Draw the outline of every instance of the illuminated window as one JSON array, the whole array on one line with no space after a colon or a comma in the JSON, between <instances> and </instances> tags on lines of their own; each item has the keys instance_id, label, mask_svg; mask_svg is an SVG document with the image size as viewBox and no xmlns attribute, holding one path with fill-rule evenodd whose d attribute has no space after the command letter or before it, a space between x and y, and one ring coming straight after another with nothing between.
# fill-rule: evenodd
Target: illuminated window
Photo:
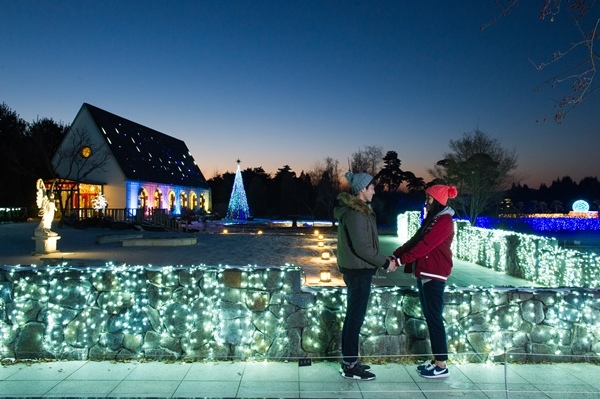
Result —
<instances>
[{"instance_id":1,"label":"illuminated window","mask_svg":"<svg viewBox=\"0 0 600 399\"><path fill-rule=\"evenodd\" d=\"M188 207L187 206L188 202L187 201L187 194L185 192L181 192L180 195L180 204L182 208Z\"/></svg>"},{"instance_id":2,"label":"illuminated window","mask_svg":"<svg viewBox=\"0 0 600 399\"><path fill-rule=\"evenodd\" d=\"M146 209L148 206L148 193L146 189L142 187L139 191L138 198L138 207L142 209Z\"/></svg>"},{"instance_id":3,"label":"illuminated window","mask_svg":"<svg viewBox=\"0 0 600 399\"><path fill-rule=\"evenodd\" d=\"M84 158L87 158L91 156L92 152L92 150L90 146L83 146L80 151L80 155Z\"/></svg>"},{"instance_id":4,"label":"illuminated window","mask_svg":"<svg viewBox=\"0 0 600 399\"><path fill-rule=\"evenodd\" d=\"M190 208L192 209L196 209L198 206L198 201L196 193L193 191L191 191L190 194Z\"/></svg>"},{"instance_id":5,"label":"illuminated window","mask_svg":"<svg viewBox=\"0 0 600 399\"><path fill-rule=\"evenodd\" d=\"M175 194L173 190L170 190L168 195L169 201L169 209L170 211L174 211L175 210L176 198Z\"/></svg>"},{"instance_id":6,"label":"illuminated window","mask_svg":"<svg viewBox=\"0 0 600 399\"><path fill-rule=\"evenodd\" d=\"M162 199L163 195L161 190L160 189L156 189L154 193L154 207L157 209L162 209Z\"/></svg>"}]
</instances>

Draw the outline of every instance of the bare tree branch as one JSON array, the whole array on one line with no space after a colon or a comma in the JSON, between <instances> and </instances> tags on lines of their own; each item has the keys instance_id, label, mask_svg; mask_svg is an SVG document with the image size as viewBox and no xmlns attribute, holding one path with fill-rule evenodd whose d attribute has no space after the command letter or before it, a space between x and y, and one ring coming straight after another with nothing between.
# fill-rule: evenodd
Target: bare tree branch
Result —
<instances>
[{"instance_id":1,"label":"bare tree branch","mask_svg":"<svg viewBox=\"0 0 600 399\"><path fill-rule=\"evenodd\" d=\"M62 216L61 225L67 214L76 185L82 182L91 174L99 170L106 171L105 168L113 154L106 148L95 149L90 156L82 156L81 151L82 147L87 147L94 148L88 131L84 129L77 129L67 136L68 142L64 143L58 150L55 156L54 169L55 176L59 177L57 187L57 191L67 192L66 196L60 198L59 204Z\"/></svg>"},{"instance_id":2,"label":"bare tree branch","mask_svg":"<svg viewBox=\"0 0 600 399\"><path fill-rule=\"evenodd\" d=\"M555 100L558 108L554 115L554 120L559 123L572 111L588 97L600 88L600 84L595 84L595 77L597 69L597 62L600 58L600 53L593 47L599 38L600 17L596 17L592 11L599 8L595 0L568 0L565 5L561 0L543 0L538 17L553 22L565 8L571 20L580 39L570 45L569 49L555 51L551 60L545 62L537 63L530 61L539 72L552 64L556 64L560 61L566 62L573 57L577 57L576 51L583 48L584 57L580 62L548 79L533 90L538 91L545 87L553 88L564 83L570 83L570 91L559 100ZM520 4L520 0L496 0L495 2L500 9L497 15L480 27L480 32L494 24L500 19L508 15Z\"/></svg>"}]
</instances>

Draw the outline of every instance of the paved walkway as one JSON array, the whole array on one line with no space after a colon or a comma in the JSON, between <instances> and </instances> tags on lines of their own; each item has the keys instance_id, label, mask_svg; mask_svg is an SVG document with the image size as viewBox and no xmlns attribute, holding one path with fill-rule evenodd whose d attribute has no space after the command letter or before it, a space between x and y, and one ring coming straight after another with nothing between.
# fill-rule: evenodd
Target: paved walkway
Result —
<instances>
[{"instance_id":1,"label":"paved walkway","mask_svg":"<svg viewBox=\"0 0 600 399\"><path fill-rule=\"evenodd\" d=\"M372 366L377 377L375 381L356 381L343 379L339 373L339 365L329 359L314 359L312 366L299 367L297 363L271 362L235 362L225 361L201 363L123 362L70 361L9 364L9 359L4 359L0 371L0 397L189 397L222 398L443 398L453 397L476 398L561 398L600 398L600 380L594 377L600 366L586 363L519 365L449 364L451 377L439 380L427 380L418 375L413 364L388 363ZM63 257L95 262L122 257L136 260L136 264L198 264L198 248L173 247L128 249L114 245L95 245L94 238L99 234L115 234L110 231L62 229L58 247ZM31 255L34 245L31 236L36 224L24 223L11 225L0 225L0 265L40 264L42 257ZM449 283L462 287L477 286L533 286L528 282L507 276L476 265L456 261ZM375 278L375 284L383 286L414 286L412 276L397 272ZM395 236L381 236L381 244L385 252L392 252L399 244ZM204 237L206 247L220 236L215 234Z\"/></svg>"},{"instance_id":2,"label":"paved walkway","mask_svg":"<svg viewBox=\"0 0 600 399\"><path fill-rule=\"evenodd\" d=\"M58 362L8 365L0 368L0 397L168 397L237 398L408 398L412 399L462 397L460 398L589 399L600 397L600 380L593 377L600 367L586 364L520 365L482 365L478 364L450 365L450 377L431 381L420 377L413 366L390 363L372 366L377 378L373 381L355 381L342 378L339 373L339 364L332 362L317 362L310 366L299 367L297 363L263 362L228 362L182 363L139 362L123 363L80 361Z\"/></svg>"},{"instance_id":3,"label":"paved walkway","mask_svg":"<svg viewBox=\"0 0 600 399\"><path fill-rule=\"evenodd\" d=\"M201 263L209 265L223 264L234 265L243 265L254 264L257 258L268 259L266 265L280 266L285 263L291 263L302 267L305 273L307 285L344 286L334 259L328 262L324 262L313 256L302 256L311 251L304 248L290 248L287 241L275 242L285 237L260 237L270 241L268 245L272 245L275 249L272 254L267 251L258 252L260 245L255 234L217 235L224 227L218 224L210 225L206 232L192 234L198 237L198 244L189 246L171 247L122 247L120 242L96 244L96 237L106 235L131 234L138 233L132 230L118 231L97 228L80 230L67 227L61 229L53 228L61 237L57 243L58 253L47 255L32 255L35 245L32 238L37 222L12 224L0 224L0 265L39 265L68 260L75 264L102 266L108 261L138 265L152 264L156 266L169 265L197 265ZM459 287L529 287L537 285L530 282L503 274L484 267L455 259L453 271L447 284ZM400 269L393 273L380 273L374 279L374 284L380 286L417 286L412 275L404 274ZM391 254L400 244L398 238L392 235L381 235L380 242L382 253ZM331 272L332 282L325 284L319 282L319 272L322 266L327 266ZM185 233L166 233L144 232L145 237L185 236ZM327 234L324 241L335 244L335 237Z\"/></svg>"}]
</instances>

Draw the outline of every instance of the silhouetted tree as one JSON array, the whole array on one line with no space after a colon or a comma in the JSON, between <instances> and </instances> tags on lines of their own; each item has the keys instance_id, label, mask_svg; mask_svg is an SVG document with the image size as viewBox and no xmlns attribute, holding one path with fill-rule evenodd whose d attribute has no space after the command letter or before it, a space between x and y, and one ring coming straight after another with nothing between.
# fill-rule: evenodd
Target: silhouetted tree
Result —
<instances>
[{"instance_id":1,"label":"silhouetted tree","mask_svg":"<svg viewBox=\"0 0 600 399\"><path fill-rule=\"evenodd\" d=\"M315 218L316 206L315 189L312 182L311 176L303 171L300 175L298 179L298 187L299 197L303 210L307 211L310 215L313 220Z\"/></svg>"},{"instance_id":2,"label":"silhouetted tree","mask_svg":"<svg viewBox=\"0 0 600 399\"><path fill-rule=\"evenodd\" d=\"M578 199L585 199L589 204L593 204L596 202L600 202L600 182L597 177L591 177L589 176L584 178L580 181L577 189Z\"/></svg>"},{"instance_id":3,"label":"silhouetted tree","mask_svg":"<svg viewBox=\"0 0 600 399\"><path fill-rule=\"evenodd\" d=\"M359 149L359 151L352 154L350 164L351 165L350 170L354 173L367 173L374 176L379 172L383 161L383 147L373 146L367 146L363 149Z\"/></svg>"},{"instance_id":4,"label":"silhouetted tree","mask_svg":"<svg viewBox=\"0 0 600 399\"><path fill-rule=\"evenodd\" d=\"M92 141L89 132L84 129L75 129L69 135L68 133L59 149L54 154L52 159L55 181L55 191L67 194L58 196L59 207L62 215L59 224L61 227L69 213L72 204L72 200L77 185L85 181L89 175L99 170L104 170L112 156L111 152L107 147L93 152L88 158L81 155L81 149L85 147L92 147Z\"/></svg>"},{"instance_id":5,"label":"silhouetted tree","mask_svg":"<svg viewBox=\"0 0 600 399\"><path fill-rule=\"evenodd\" d=\"M35 189L35 181L28 187L28 180L24 178L28 173L22 168L21 162L15 163L15 157L26 160L27 146L26 132L27 124L16 112L10 109L6 103L0 104L0 140L2 143L0 146L0 184L4 188L0 190L0 206L25 206L29 205L23 199L28 189L33 193Z\"/></svg>"},{"instance_id":6,"label":"silhouetted tree","mask_svg":"<svg viewBox=\"0 0 600 399\"><path fill-rule=\"evenodd\" d=\"M267 188L271 179L269 174L266 173L262 167L254 168L253 169L249 168L242 172L242 176L244 181L244 187L246 187L246 193L249 206L254 216L265 216L268 209L269 201Z\"/></svg>"},{"instance_id":7,"label":"silhouetted tree","mask_svg":"<svg viewBox=\"0 0 600 399\"><path fill-rule=\"evenodd\" d=\"M549 187L545 190L540 189L536 198L540 201L544 201L550 198L560 200L569 211L573 203L578 197L577 183L569 176L565 176L561 178L553 181Z\"/></svg>"},{"instance_id":8,"label":"silhouetted tree","mask_svg":"<svg viewBox=\"0 0 600 399\"><path fill-rule=\"evenodd\" d=\"M335 205L338 192L334 188L329 172L325 171L321 177L316 187L316 211L320 218L325 218L334 222L333 209Z\"/></svg>"},{"instance_id":9,"label":"silhouetted tree","mask_svg":"<svg viewBox=\"0 0 600 399\"><path fill-rule=\"evenodd\" d=\"M54 177L54 169L52 163L52 158L58 149L61 143L65 137L69 129L69 125L55 122L53 119L43 118L35 121L28 126L28 134L31 144L30 153L35 168L34 175L46 179Z\"/></svg>"},{"instance_id":10,"label":"silhouetted tree","mask_svg":"<svg viewBox=\"0 0 600 399\"><path fill-rule=\"evenodd\" d=\"M299 207L299 202L297 196L297 192L295 182L296 178L296 174L289 165L284 165L283 167L278 169L278 170L273 178L270 194L272 203L280 216L288 216L292 214L295 214Z\"/></svg>"},{"instance_id":11,"label":"silhouetted tree","mask_svg":"<svg viewBox=\"0 0 600 399\"><path fill-rule=\"evenodd\" d=\"M551 208L553 213L560 213L564 212L564 208L562 202L558 200L553 200L551 204Z\"/></svg>"},{"instance_id":12,"label":"silhouetted tree","mask_svg":"<svg viewBox=\"0 0 600 399\"><path fill-rule=\"evenodd\" d=\"M214 212L219 213L219 215L224 216L226 215L229 203L230 198L232 193L235 179L235 173L231 172L226 172L221 175L223 180L220 186L217 194L218 202L215 203Z\"/></svg>"},{"instance_id":13,"label":"silhouetted tree","mask_svg":"<svg viewBox=\"0 0 600 399\"><path fill-rule=\"evenodd\" d=\"M407 189L410 191L418 191L425 190L426 186L426 184L423 178L415 176L413 172L407 171L405 171L404 174L405 178L407 181Z\"/></svg>"},{"instance_id":14,"label":"silhouetted tree","mask_svg":"<svg viewBox=\"0 0 600 399\"><path fill-rule=\"evenodd\" d=\"M457 205L457 210L473 224L479 215L500 203L503 191L507 190L514 180L513 172L517 166L517 156L515 150L509 151L503 148L498 140L492 138L476 128L472 133L464 133L462 140L451 140L449 145L453 152L444 154L444 159L438 162L436 166L428 171L435 179L440 179L448 184L456 185L459 191L459 195L455 201Z\"/></svg>"},{"instance_id":15,"label":"silhouetted tree","mask_svg":"<svg viewBox=\"0 0 600 399\"><path fill-rule=\"evenodd\" d=\"M388 151L383 159L384 166L381 170L375 177L377 184L382 187L385 191L392 192L396 192L405 179L405 174L400 168L401 162L398 158L398 154L394 151Z\"/></svg>"},{"instance_id":16,"label":"silhouetted tree","mask_svg":"<svg viewBox=\"0 0 600 399\"><path fill-rule=\"evenodd\" d=\"M523 204L520 210L524 213L540 212L541 207L541 203L551 204L545 209L550 212L561 213L565 213L570 211L574 202L579 199L587 201L590 206L591 210L596 210L600 204L600 181L595 177L586 177L577 184L569 175L555 180L548 186L543 182L537 190L528 188L527 185L521 186L514 183L510 190L506 192L506 197L511 199L512 203L519 203Z\"/></svg>"},{"instance_id":17,"label":"silhouetted tree","mask_svg":"<svg viewBox=\"0 0 600 399\"><path fill-rule=\"evenodd\" d=\"M3 187L10 187L10 190L0 190L0 205L24 206L29 208L29 212L35 211L35 185L38 178L49 179L55 176L51 159L56 150L63 139L69 127L61 123L57 123L49 118L38 119L32 123L27 123L23 120L4 103L0 107L0 140L4 143L0 147L0 182Z\"/></svg>"},{"instance_id":18,"label":"silhouetted tree","mask_svg":"<svg viewBox=\"0 0 600 399\"><path fill-rule=\"evenodd\" d=\"M335 207L337 195L342 191L342 185L340 179L339 166L339 162L331 157L326 157L323 163L318 163L313 170L309 172L312 181L315 186L315 205L317 217L322 218L326 218L332 221L334 220L333 213L333 208ZM343 184L346 184L345 179Z\"/></svg>"},{"instance_id":19,"label":"silhouetted tree","mask_svg":"<svg viewBox=\"0 0 600 399\"><path fill-rule=\"evenodd\" d=\"M229 172L222 174L216 174L206 182L208 183L211 190L212 204L212 213L217 214L221 216L225 216L228 208L228 204L231 193L232 192L235 175Z\"/></svg>"}]
</instances>

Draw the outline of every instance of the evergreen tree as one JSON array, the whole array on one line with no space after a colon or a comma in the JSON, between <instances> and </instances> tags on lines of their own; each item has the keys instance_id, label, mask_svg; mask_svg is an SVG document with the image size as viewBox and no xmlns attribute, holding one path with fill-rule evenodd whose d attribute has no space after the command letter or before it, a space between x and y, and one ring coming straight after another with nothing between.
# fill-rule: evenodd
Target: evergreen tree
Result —
<instances>
[{"instance_id":1,"label":"evergreen tree","mask_svg":"<svg viewBox=\"0 0 600 399\"><path fill-rule=\"evenodd\" d=\"M22 156L27 153L27 146L26 133L27 123L14 111L10 109L6 103L0 104L0 139L2 143L0 146L0 184L4 188L0 190L0 206L27 206L23 199L28 189L33 193L35 189L35 178L31 185L27 185L28 181L24 178L28 173L21 168L21 162L16 163L14 159L26 160L28 156Z\"/></svg>"},{"instance_id":2,"label":"evergreen tree","mask_svg":"<svg viewBox=\"0 0 600 399\"><path fill-rule=\"evenodd\" d=\"M285 217L298 212L298 207L299 201L295 183L296 177L296 173L291 169L289 165L284 165L283 167L278 169L273 179L270 192L271 198L271 203L277 211L278 216Z\"/></svg>"},{"instance_id":3,"label":"evergreen tree","mask_svg":"<svg viewBox=\"0 0 600 399\"><path fill-rule=\"evenodd\" d=\"M299 196L301 207L301 213L303 214L307 212L313 220L315 218L316 204L315 193L315 189L312 182L311 176L308 174L306 174L303 170L298 178L298 188Z\"/></svg>"},{"instance_id":4,"label":"evergreen tree","mask_svg":"<svg viewBox=\"0 0 600 399\"><path fill-rule=\"evenodd\" d=\"M0 106L0 139L2 143L0 147L0 184L4 187L10 187L10 189L0 190L0 206L18 206L27 207L30 212L38 212L35 203L35 185L38 178L50 179L55 176L52 165L51 159L69 129L68 125L58 123L48 118L39 119L30 124L22 119L3 102Z\"/></svg>"},{"instance_id":5,"label":"evergreen tree","mask_svg":"<svg viewBox=\"0 0 600 399\"><path fill-rule=\"evenodd\" d=\"M238 164L235 177L233 188L230 199L226 217L227 219L242 220L248 220L251 216L244 187L241 171L239 165L240 161L238 160Z\"/></svg>"},{"instance_id":6,"label":"evergreen tree","mask_svg":"<svg viewBox=\"0 0 600 399\"><path fill-rule=\"evenodd\" d=\"M400 168L401 162L398 158L398 154L394 151L388 151L383 159L384 166L379 173L374 177L377 182L377 185L383 187L384 190L390 192L396 192L405 179L405 174Z\"/></svg>"},{"instance_id":7,"label":"evergreen tree","mask_svg":"<svg viewBox=\"0 0 600 399\"><path fill-rule=\"evenodd\" d=\"M269 199L267 190L271 179L269 174L266 173L262 167L254 168L248 168L241 173L244 181L244 186L247 187L246 193L249 206L255 216L265 216L269 207Z\"/></svg>"}]
</instances>

